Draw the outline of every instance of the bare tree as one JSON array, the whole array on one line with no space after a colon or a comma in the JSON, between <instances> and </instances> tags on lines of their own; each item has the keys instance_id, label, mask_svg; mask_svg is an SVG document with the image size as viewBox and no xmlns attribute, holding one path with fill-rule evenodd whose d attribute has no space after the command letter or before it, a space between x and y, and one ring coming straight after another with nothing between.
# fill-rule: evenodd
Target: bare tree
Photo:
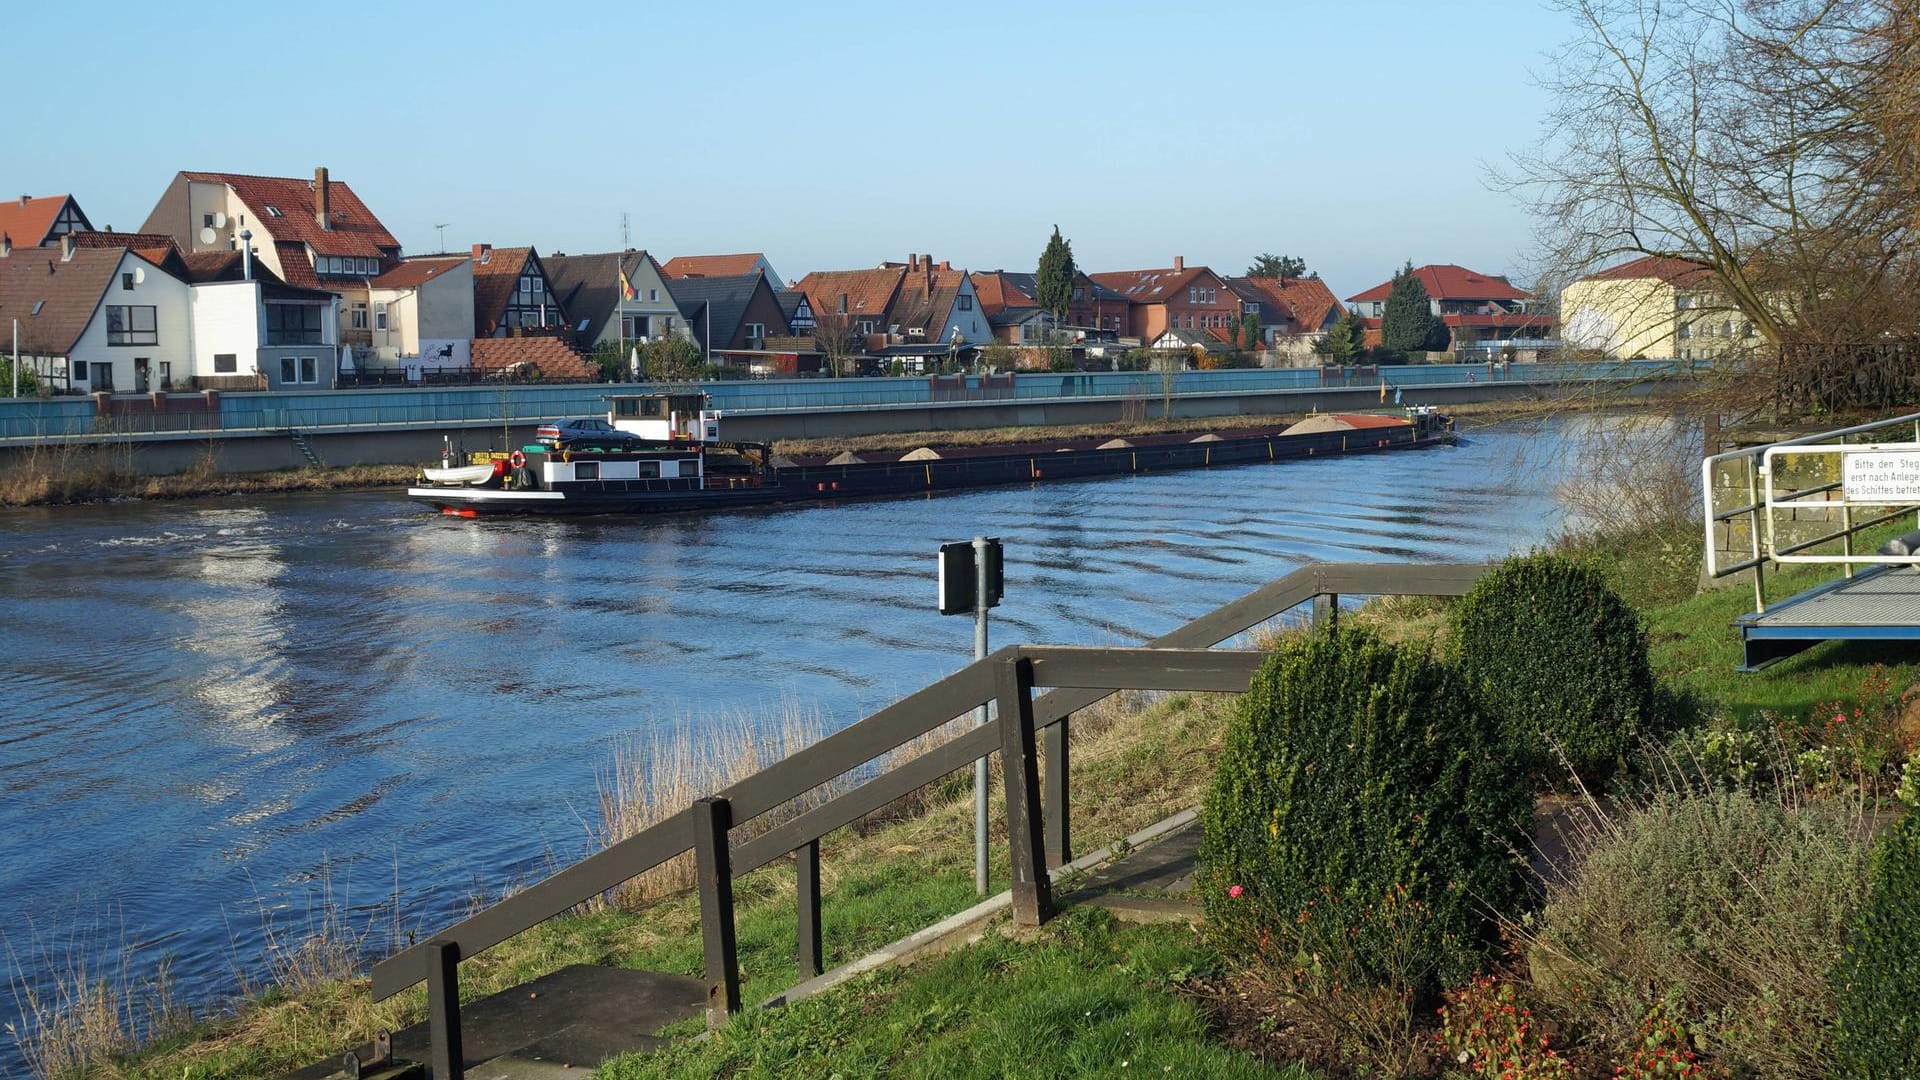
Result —
<instances>
[{"instance_id":1,"label":"bare tree","mask_svg":"<svg viewBox=\"0 0 1920 1080\"><path fill-rule=\"evenodd\" d=\"M860 332L853 314L846 312L815 312L814 340L827 362L829 374L835 377L842 377L850 373L852 359L863 351Z\"/></svg>"},{"instance_id":2,"label":"bare tree","mask_svg":"<svg viewBox=\"0 0 1920 1080\"><path fill-rule=\"evenodd\" d=\"M1496 174L1496 182L1530 197L1539 216L1545 278L1565 281L1632 256L1653 256L1703 265L1716 303L1754 329L1754 348L1724 349L1720 399L1739 410L1880 405L1914 392L1910 346L1920 328L1920 267L1910 250L1920 223L1920 185L1915 184L1916 97L1913 18L1920 0L1555 0L1578 26L1577 38L1558 54L1543 81L1553 100L1541 141Z\"/></svg>"}]
</instances>

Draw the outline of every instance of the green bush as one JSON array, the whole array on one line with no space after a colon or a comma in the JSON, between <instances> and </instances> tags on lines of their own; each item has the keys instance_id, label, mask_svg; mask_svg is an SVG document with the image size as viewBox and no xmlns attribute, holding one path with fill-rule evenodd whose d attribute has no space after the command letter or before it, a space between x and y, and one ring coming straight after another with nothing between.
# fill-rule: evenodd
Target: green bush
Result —
<instances>
[{"instance_id":1,"label":"green bush","mask_svg":"<svg viewBox=\"0 0 1920 1080\"><path fill-rule=\"evenodd\" d=\"M1210 924L1227 950L1278 975L1338 986L1364 982L1421 997L1470 975L1498 935L1489 911L1513 912L1526 901L1525 870L1516 852L1525 848L1531 803L1520 776L1456 672L1414 647L1393 645L1362 629L1346 628L1285 641L1255 678L1228 733L1204 809L1198 881Z\"/></svg>"},{"instance_id":2,"label":"green bush","mask_svg":"<svg viewBox=\"0 0 1920 1080\"><path fill-rule=\"evenodd\" d=\"M1493 569L1455 606L1450 622L1450 639L1458 665L1505 728L1509 741L1536 771L1549 771L1561 753L1583 782L1600 785L1610 778L1647 724L1657 696L1644 634L1637 615L1592 567L1549 552L1509 559Z\"/></svg>"},{"instance_id":3,"label":"green bush","mask_svg":"<svg viewBox=\"0 0 1920 1080\"><path fill-rule=\"evenodd\" d=\"M1609 1061L1646 1044L1650 1009L1685 1029L1698 1049L1730 1076L1821 1076L1830 1054L1835 1001L1828 978L1865 890L1869 831L1854 813L1831 802L1791 806L1743 791L1668 792L1635 806L1608 810L1594 803L1568 819L1584 858L1563 877L1549 884L1546 908L1522 934L1539 1007Z\"/></svg>"},{"instance_id":4,"label":"green bush","mask_svg":"<svg viewBox=\"0 0 1920 1080\"><path fill-rule=\"evenodd\" d=\"M1869 895L1835 973L1838 1013L1833 1076L1847 1080L1888 1080L1920 1076L1920 812L1911 812L1883 838L1874 855Z\"/></svg>"}]
</instances>

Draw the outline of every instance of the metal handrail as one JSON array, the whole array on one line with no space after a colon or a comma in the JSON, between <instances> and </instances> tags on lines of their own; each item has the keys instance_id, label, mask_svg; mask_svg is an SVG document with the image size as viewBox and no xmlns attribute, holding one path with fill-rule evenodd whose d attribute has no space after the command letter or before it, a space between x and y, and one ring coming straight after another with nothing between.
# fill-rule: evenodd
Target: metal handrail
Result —
<instances>
[{"instance_id":1,"label":"metal handrail","mask_svg":"<svg viewBox=\"0 0 1920 1080\"><path fill-rule=\"evenodd\" d=\"M1851 554L1851 540L1858 532L1898 517L1905 509L1864 522L1853 521L1850 509L1844 509L1842 530L1775 549L1771 508L1843 486L1834 482L1776 495L1771 489L1772 477L1764 463L1769 452L1780 448L1809 447L1835 442L1845 444L1854 436L1899 426L1912 426L1915 441L1920 443L1920 411L1894 417L1707 456L1701 462L1702 516L1705 562L1708 579L1715 580L1751 570L1756 612L1766 612L1765 570L1768 563L1824 543L1840 540L1846 549L1839 559L1851 577L1853 561L1864 561ZM1714 527L1743 518L1748 520L1750 556L1725 565L1721 564ZM1716 478L1722 465L1738 461L1747 489L1747 502L1725 509L1715 508ZM1823 502L1808 505L1832 505Z\"/></svg>"},{"instance_id":2,"label":"metal handrail","mask_svg":"<svg viewBox=\"0 0 1920 1080\"><path fill-rule=\"evenodd\" d=\"M691 849L695 852L711 1024L721 1023L740 1007L737 952L733 935L732 880L782 857L796 854L800 966L803 977L821 972L818 863L821 838L910 792L999 750L1006 780L1016 919L1035 924L1051 914L1048 870L1071 861L1067 784L1069 717L1121 689L1244 692L1264 654L1210 649L1301 604L1313 602L1315 621L1333 619L1340 594L1462 596L1487 569L1484 564L1310 564L1155 639L1143 648L1008 647L965 667L636 834L586 858L373 966L372 997L379 1001L427 981L434 1077L461 1077L457 964ZM992 718L941 747L893 767L733 847L728 832L991 702L999 709ZM1044 797L1036 756L1036 739L1045 739ZM1054 688L1035 699L1035 686Z\"/></svg>"}]
</instances>

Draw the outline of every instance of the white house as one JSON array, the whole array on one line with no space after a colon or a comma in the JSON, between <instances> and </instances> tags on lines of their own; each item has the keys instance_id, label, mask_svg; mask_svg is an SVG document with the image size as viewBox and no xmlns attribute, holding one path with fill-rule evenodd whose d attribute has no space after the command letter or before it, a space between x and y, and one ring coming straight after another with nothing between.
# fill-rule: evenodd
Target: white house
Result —
<instances>
[{"instance_id":1,"label":"white house","mask_svg":"<svg viewBox=\"0 0 1920 1080\"><path fill-rule=\"evenodd\" d=\"M369 283L371 346L370 366L393 367L415 362L425 368L466 368L470 366L470 345L474 324L474 289L472 260L466 255L411 257Z\"/></svg>"},{"instance_id":2,"label":"white house","mask_svg":"<svg viewBox=\"0 0 1920 1080\"><path fill-rule=\"evenodd\" d=\"M238 251L207 258L103 246L81 246L64 236L58 247L16 248L0 242L0 325L19 319L23 359L51 389L77 392L182 390L201 385L240 385L294 388L332 386L337 368L338 298L325 292L295 288L251 267Z\"/></svg>"}]
</instances>

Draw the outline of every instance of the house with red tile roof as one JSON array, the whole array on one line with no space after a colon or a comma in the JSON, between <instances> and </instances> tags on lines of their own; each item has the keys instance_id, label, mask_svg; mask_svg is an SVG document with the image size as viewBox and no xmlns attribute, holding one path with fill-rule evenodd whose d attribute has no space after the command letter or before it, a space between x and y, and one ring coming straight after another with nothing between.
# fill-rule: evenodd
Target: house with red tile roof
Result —
<instances>
[{"instance_id":1,"label":"house with red tile roof","mask_svg":"<svg viewBox=\"0 0 1920 1080\"><path fill-rule=\"evenodd\" d=\"M571 335L572 326L559 296L555 293L537 251L532 247L495 248L482 242L471 247L471 269L473 284L474 338L520 337L530 332Z\"/></svg>"},{"instance_id":2,"label":"house with red tile roof","mask_svg":"<svg viewBox=\"0 0 1920 1080\"><path fill-rule=\"evenodd\" d=\"M888 345L948 345L977 346L994 340L992 330L981 306L969 272L953 268L948 260L935 263L931 256L911 255L887 320Z\"/></svg>"},{"instance_id":3,"label":"house with red tile roof","mask_svg":"<svg viewBox=\"0 0 1920 1080\"><path fill-rule=\"evenodd\" d=\"M60 236L75 232L92 231L93 227L72 196L67 194L35 197L23 194L16 199L0 201L0 236L6 237L14 246L29 248L56 244Z\"/></svg>"},{"instance_id":4,"label":"house with red tile roof","mask_svg":"<svg viewBox=\"0 0 1920 1080\"><path fill-rule=\"evenodd\" d=\"M805 275L792 288L803 294L814 316L817 336L829 335L858 343L855 354L866 353L877 336L883 348L888 317L906 274L905 266L898 263L865 270L817 271Z\"/></svg>"},{"instance_id":5,"label":"house with red tile roof","mask_svg":"<svg viewBox=\"0 0 1920 1080\"><path fill-rule=\"evenodd\" d=\"M819 271L806 275L793 288L804 294L816 324L815 336L837 334L857 342L856 355L905 361L910 370L919 370L927 359L953 354L993 341L993 331L968 273L915 252L906 263L888 261L871 270Z\"/></svg>"},{"instance_id":6,"label":"house with red tile roof","mask_svg":"<svg viewBox=\"0 0 1920 1080\"><path fill-rule=\"evenodd\" d=\"M1009 341L1038 340L1021 336L1029 329L1044 337L1030 310L1038 310L1036 274L996 271L973 271L971 276L997 338ZM1060 328L1072 332L1099 331L1117 334L1125 332L1130 303L1124 295L1095 281L1083 272L1076 271L1066 321ZM1053 318L1049 313L1045 318L1046 327L1052 328Z\"/></svg>"},{"instance_id":7,"label":"house with red tile roof","mask_svg":"<svg viewBox=\"0 0 1920 1080\"><path fill-rule=\"evenodd\" d=\"M1317 277L1287 278L1234 277L1229 279L1230 286L1241 299L1243 316L1251 314L1259 321L1262 342L1287 357L1300 360L1312 355L1313 346L1340 318L1343 308L1327 284Z\"/></svg>"},{"instance_id":8,"label":"house with red tile roof","mask_svg":"<svg viewBox=\"0 0 1920 1080\"><path fill-rule=\"evenodd\" d=\"M356 366L378 369L404 368L415 365L425 370L470 367L470 345L474 330L474 283L471 257L465 254L408 257L368 283L369 322L371 353L356 357Z\"/></svg>"},{"instance_id":9,"label":"house with red tile roof","mask_svg":"<svg viewBox=\"0 0 1920 1080\"><path fill-rule=\"evenodd\" d=\"M668 278L707 277L737 277L759 273L766 277L771 288L777 292L786 288L764 253L753 252L727 255L676 256L663 264L663 271Z\"/></svg>"},{"instance_id":10,"label":"house with red tile roof","mask_svg":"<svg viewBox=\"0 0 1920 1080\"><path fill-rule=\"evenodd\" d=\"M158 262L131 247L76 242L76 234L65 234L56 247L19 248L0 238L0 321L19 320L24 361L54 392L146 392L204 385L291 388L332 386L337 366L337 297L327 292L291 287L238 252L180 254L169 248Z\"/></svg>"},{"instance_id":11,"label":"house with red tile roof","mask_svg":"<svg viewBox=\"0 0 1920 1080\"><path fill-rule=\"evenodd\" d=\"M1412 270L1428 293L1431 310L1449 328L1452 350L1492 347L1502 342L1539 342L1550 337L1554 329L1553 315L1543 309L1532 293L1512 285L1505 277L1482 274L1454 264L1429 264ZM1388 281L1346 299L1360 314L1369 346L1379 345L1379 332L1392 282Z\"/></svg>"},{"instance_id":12,"label":"house with red tile roof","mask_svg":"<svg viewBox=\"0 0 1920 1080\"><path fill-rule=\"evenodd\" d=\"M1126 298L1128 307L1125 334L1151 343L1172 329L1205 330L1228 327L1241 316L1240 299L1224 278L1204 266L1187 267L1183 257L1176 256L1171 268L1094 273L1089 275L1094 282Z\"/></svg>"},{"instance_id":13,"label":"house with red tile roof","mask_svg":"<svg viewBox=\"0 0 1920 1080\"><path fill-rule=\"evenodd\" d=\"M258 176L234 173L187 171L177 174L140 230L171 235L182 252L237 248L243 232L251 232L258 260L289 284L346 293L364 292L364 282L384 272L401 259L401 245L347 183L332 179L323 166L316 169L312 179Z\"/></svg>"}]
</instances>

